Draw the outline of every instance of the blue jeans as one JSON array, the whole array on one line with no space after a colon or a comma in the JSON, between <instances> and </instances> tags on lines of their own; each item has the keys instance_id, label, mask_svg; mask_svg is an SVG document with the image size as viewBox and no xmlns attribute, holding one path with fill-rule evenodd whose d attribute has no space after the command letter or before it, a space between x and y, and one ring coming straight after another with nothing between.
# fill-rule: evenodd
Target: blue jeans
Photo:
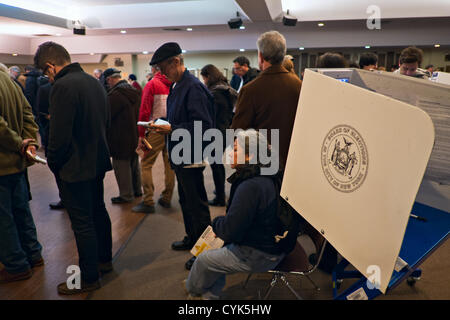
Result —
<instances>
[{"instance_id":1,"label":"blue jeans","mask_svg":"<svg viewBox=\"0 0 450 320\"><path fill-rule=\"evenodd\" d=\"M186 288L191 294L200 295L207 299L218 299L225 284L225 275L242 272L249 273L265 272L276 267L286 254L274 255L246 246L242 246L234 244L230 244L218 249L206 251L200 254L195 261L189 274L186 284Z\"/></svg>"},{"instance_id":2,"label":"blue jeans","mask_svg":"<svg viewBox=\"0 0 450 320\"><path fill-rule=\"evenodd\" d=\"M6 271L13 273L20 273L30 270L30 262L38 260L42 257L41 255L42 247L38 241L35 224L29 206L29 193L25 176L25 172L4 176L0 176L0 260L5 267Z\"/></svg>"}]
</instances>

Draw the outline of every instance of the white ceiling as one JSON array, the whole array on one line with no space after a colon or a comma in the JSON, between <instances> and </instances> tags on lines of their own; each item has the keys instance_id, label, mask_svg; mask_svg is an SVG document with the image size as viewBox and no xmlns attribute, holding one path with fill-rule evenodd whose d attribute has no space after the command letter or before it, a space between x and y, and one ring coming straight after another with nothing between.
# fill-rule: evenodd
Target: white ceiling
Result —
<instances>
[{"instance_id":1,"label":"white ceiling","mask_svg":"<svg viewBox=\"0 0 450 320\"><path fill-rule=\"evenodd\" d=\"M13 35L23 37L34 37L37 35L41 35L46 34L56 36L71 36L73 31L68 29L42 24L21 20L0 16L0 34L9 35Z\"/></svg>"},{"instance_id":2,"label":"white ceiling","mask_svg":"<svg viewBox=\"0 0 450 320\"><path fill-rule=\"evenodd\" d=\"M37 12L71 20L78 20L90 28L133 28L190 25L201 25L224 24L239 11L243 20L248 18L234 0L145 0L114 0L110 1L100 0L83 0L79 1L71 0L1 0L0 3Z\"/></svg>"},{"instance_id":3,"label":"white ceiling","mask_svg":"<svg viewBox=\"0 0 450 320\"><path fill-rule=\"evenodd\" d=\"M374 5L380 8L381 18L385 19L398 18L425 17L441 17L450 16L450 0L338 0L281 0L284 13L289 9L289 14L297 17L298 20L303 21L338 20L345 20L366 19L372 14L367 12L369 7ZM369 12L374 12L370 9Z\"/></svg>"},{"instance_id":4,"label":"white ceiling","mask_svg":"<svg viewBox=\"0 0 450 320\"><path fill-rule=\"evenodd\" d=\"M373 46L418 45L432 45L437 42L443 45L450 45L450 18L394 19L400 17L437 17L441 16L450 17L450 0L314 0L117 0L0 0L0 53L18 52L24 54L32 54L38 45L47 40L56 41L70 48L71 52L79 54L120 52L127 53L147 51L151 52L163 42L176 41L189 51L215 51L247 49L254 50L258 35L269 30L278 30L286 36L289 47L305 46L310 48L362 46L369 44ZM381 10L382 26L381 30L369 31L366 26L367 6L375 1ZM65 26L68 18L72 20L74 16L87 26L85 36L72 35L71 27L63 28L55 26ZM279 22L283 9L298 17L300 22L294 27L285 27ZM236 15L236 10L241 13L246 30L230 30L226 22ZM4 4L20 8L9 14ZM162 30L171 27L176 27L182 30L171 32ZM52 23L48 15L58 16L59 21ZM317 21L325 21L325 27L318 28ZM36 34L48 34L53 37L37 37ZM193 32L187 32L186 27L193 27ZM124 29L128 32L124 35L119 32ZM391 22L385 20L390 17Z\"/></svg>"}]
</instances>

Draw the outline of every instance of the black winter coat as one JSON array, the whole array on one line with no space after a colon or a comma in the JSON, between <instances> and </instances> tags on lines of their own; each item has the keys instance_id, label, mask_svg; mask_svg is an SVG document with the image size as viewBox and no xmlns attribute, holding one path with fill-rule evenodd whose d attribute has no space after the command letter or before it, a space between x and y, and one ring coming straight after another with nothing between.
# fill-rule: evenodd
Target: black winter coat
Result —
<instances>
[{"instance_id":1,"label":"black winter coat","mask_svg":"<svg viewBox=\"0 0 450 320\"><path fill-rule=\"evenodd\" d=\"M225 130L229 128L231 124L233 116L233 109L238 97L237 91L227 84L220 84L218 85L214 85L209 88L214 98L214 103L216 119L216 128L220 130L225 135Z\"/></svg>"},{"instance_id":2,"label":"black winter coat","mask_svg":"<svg viewBox=\"0 0 450 320\"><path fill-rule=\"evenodd\" d=\"M107 131L107 137L111 158L122 160L130 160L133 155L135 155L139 137L137 125L141 100L140 93L124 80L122 80L109 90L108 95L108 99L111 115L111 126Z\"/></svg>"},{"instance_id":3,"label":"black winter coat","mask_svg":"<svg viewBox=\"0 0 450 320\"><path fill-rule=\"evenodd\" d=\"M47 158L50 169L62 180L68 182L76 182L92 180L112 169L106 137L106 128L109 122L109 115L106 94L98 80L84 72L79 63L74 63L65 67L56 75L55 80L50 96L50 132Z\"/></svg>"},{"instance_id":4,"label":"black winter coat","mask_svg":"<svg viewBox=\"0 0 450 320\"><path fill-rule=\"evenodd\" d=\"M45 78L41 72L34 70L33 70L24 75L28 78L26 80L25 93L26 97L32 108L33 113L35 117L39 117L39 113L37 109L37 94L39 87L47 83L48 83L48 79Z\"/></svg>"}]
</instances>

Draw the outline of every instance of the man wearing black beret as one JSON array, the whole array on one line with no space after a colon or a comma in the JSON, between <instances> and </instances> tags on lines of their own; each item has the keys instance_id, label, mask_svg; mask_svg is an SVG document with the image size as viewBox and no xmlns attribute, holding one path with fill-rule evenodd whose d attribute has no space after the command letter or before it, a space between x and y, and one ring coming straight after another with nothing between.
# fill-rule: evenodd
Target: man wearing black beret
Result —
<instances>
[{"instance_id":1,"label":"man wearing black beret","mask_svg":"<svg viewBox=\"0 0 450 320\"><path fill-rule=\"evenodd\" d=\"M175 172L178 183L179 200L182 209L186 235L183 240L174 242L171 248L175 250L190 250L206 228L211 222L207 196L204 184L203 172L205 165L194 160L194 143L202 145L202 154L205 144L201 141L194 141L194 121L198 127L201 122L202 134L208 129L214 127L214 120L213 97L205 86L185 68L182 50L178 44L171 42L163 45L157 49L152 58L150 65L157 65L161 72L173 83L167 101L167 119L170 125L151 125L155 131L169 134L168 139L168 148L171 165ZM190 133L191 145L191 155L189 161L174 161L174 156L179 156L176 151L172 156L172 151L178 142L172 140L172 135L178 129L185 129ZM187 261L185 266L189 271L196 257L194 257ZM201 140L201 136L196 138Z\"/></svg>"}]
</instances>

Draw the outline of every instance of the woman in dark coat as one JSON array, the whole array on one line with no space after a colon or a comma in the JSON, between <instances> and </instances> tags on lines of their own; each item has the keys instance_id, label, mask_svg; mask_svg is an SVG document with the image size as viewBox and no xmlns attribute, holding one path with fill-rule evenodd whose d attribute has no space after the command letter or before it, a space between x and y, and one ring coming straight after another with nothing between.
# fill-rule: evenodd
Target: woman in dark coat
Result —
<instances>
[{"instance_id":1,"label":"woman in dark coat","mask_svg":"<svg viewBox=\"0 0 450 320\"><path fill-rule=\"evenodd\" d=\"M216 128L220 130L223 136L223 147L225 150L226 144L226 129L229 128L232 121L233 113L233 109L237 99L237 91L232 88L225 77L218 68L213 65L209 64L202 68L201 73L200 73L206 85L214 97L214 104L216 119L215 118ZM212 200L208 203L213 206L225 206L225 169L222 163L213 163L211 166L215 187L216 197Z\"/></svg>"}]
</instances>

